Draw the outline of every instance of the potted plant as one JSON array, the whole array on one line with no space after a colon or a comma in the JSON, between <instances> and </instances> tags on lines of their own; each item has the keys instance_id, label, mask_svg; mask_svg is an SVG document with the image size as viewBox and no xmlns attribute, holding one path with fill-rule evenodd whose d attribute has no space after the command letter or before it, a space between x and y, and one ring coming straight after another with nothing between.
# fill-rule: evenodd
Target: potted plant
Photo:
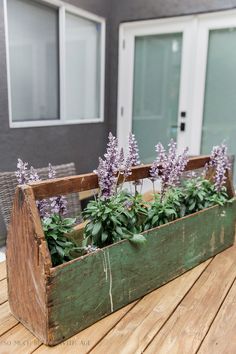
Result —
<instances>
[{"instance_id":1,"label":"potted plant","mask_svg":"<svg viewBox=\"0 0 236 354\"><path fill-rule=\"evenodd\" d=\"M156 146L157 158L152 165L141 165L135 138L131 133L129 138L128 155L124 156L123 150L119 151L117 139L110 134L107 152L99 162L99 166L95 173L64 178L37 181L30 184L17 186L7 244L7 261L9 300L12 313L45 344L52 345L59 343L100 319L171 280L233 244L235 231L235 205L234 193L230 177L228 158L224 144L214 148L211 156L200 157L189 159L186 150L181 154L177 153L176 143L171 141L167 152L160 143ZM63 206L64 196L70 193L93 189L100 186L100 193L95 200L89 203L83 214L87 220L83 227L72 229L74 221L65 217L58 206ZM154 185L153 202L146 203L139 192L143 178L150 178ZM49 215L41 215L42 205L48 203L48 199L58 209ZM195 176L192 171L202 167L205 172L200 176ZM155 189L156 179L161 179L161 188L158 194ZM130 182L134 193L126 189L126 182ZM185 171L190 171L191 175L183 178Z\"/></svg>"}]
</instances>

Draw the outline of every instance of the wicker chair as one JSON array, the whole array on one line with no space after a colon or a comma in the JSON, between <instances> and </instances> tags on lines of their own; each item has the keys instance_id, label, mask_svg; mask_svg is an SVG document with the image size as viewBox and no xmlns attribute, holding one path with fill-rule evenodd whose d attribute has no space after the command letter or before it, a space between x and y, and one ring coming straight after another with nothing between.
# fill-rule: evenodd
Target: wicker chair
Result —
<instances>
[{"instance_id":1,"label":"wicker chair","mask_svg":"<svg viewBox=\"0 0 236 354\"><path fill-rule=\"evenodd\" d=\"M0 210L7 230L10 220L11 214L11 210L14 197L15 189L18 183L14 172L0 172ZM78 222L78 223L82 222L81 207L80 199L79 198L79 194L75 193L71 193L73 194L67 195L68 207L68 217L76 217ZM69 176L76 175L76 171L74 163L70 163L66 164L53 166L56 171L56 177L64 177ZM46 167L44 168L40 168L36 170L38 174L43 180L48 178L48 168Z\"/></svg>"}]
</instances>

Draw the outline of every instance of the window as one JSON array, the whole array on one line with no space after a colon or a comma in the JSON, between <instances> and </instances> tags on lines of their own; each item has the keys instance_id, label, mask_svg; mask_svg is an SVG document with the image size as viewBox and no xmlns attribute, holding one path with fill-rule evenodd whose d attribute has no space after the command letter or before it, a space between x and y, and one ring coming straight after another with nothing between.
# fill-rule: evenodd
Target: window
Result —
<instances>
[{"instance_id":1,"label":"window","mask_svg":"<svg viewBox=\"0 0 236 354\"><path fill-rule=\"evenodd\" d=\"M21 127L96 122L103 121L104 97L104 69L105 35L105 20L69 5L57 2L57 0L40 1L28 0L7 0L5 7L7 23L7 45L10 127Z\"/></svg>"}]
</instances>

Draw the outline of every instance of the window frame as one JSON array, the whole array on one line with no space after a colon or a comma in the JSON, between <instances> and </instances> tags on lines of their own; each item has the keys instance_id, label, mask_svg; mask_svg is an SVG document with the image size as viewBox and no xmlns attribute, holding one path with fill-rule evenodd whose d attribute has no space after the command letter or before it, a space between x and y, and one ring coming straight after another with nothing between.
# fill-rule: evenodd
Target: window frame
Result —
<instances>
[{"instance_id":1,"label":"window frame","mask_svg":"<svg viewBox=\"0 0 236 354\"><path fill-rule=\"evenodd\" d=\"M60 113L58 118L53 120L38 120L14 122L12 119L12 104L11 91L10 68L10 61L9 44L8 29L7 0L4 0L4 14L5 32L6 54L7 78L9 126L11 128L20 128L35 127L52 126L69 125L80 124L99 123L104 122L104 110L105 88L105 49L106 27L106 22L105 18L99 16L59 0L35 0L41 3L49 6L58 9L58 20L59 26L58 30L59 46L59 111ZM99 117L88 119L80 119L66 120L65 105L65 54L66 56L65 47L65 25L66 13L69 13L96 22L101 25L100 52L100 80Z\"/></svg>"}]
</instances>

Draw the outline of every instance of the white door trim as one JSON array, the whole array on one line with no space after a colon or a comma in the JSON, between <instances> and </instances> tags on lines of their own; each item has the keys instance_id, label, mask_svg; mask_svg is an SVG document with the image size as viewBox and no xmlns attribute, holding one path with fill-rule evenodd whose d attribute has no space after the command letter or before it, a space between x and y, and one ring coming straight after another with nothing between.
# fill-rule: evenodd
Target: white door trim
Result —
<instances>
[{"instance_id":1,"label":"white door trim","mask_svg":"<svg viewBox=\"0 0 236 354\"><path fill-rule=\"evenodd\" d=\"M236 10L227 10L218 12L189 16L152 20L140 21L121 24L119 31L118 99L117 114L117 133L121 145L125 146L127 132L131 131L132 119L133 93L134 50L134 40L135 36L152 34L169 33L183 31L183 39L182 60L181 67L186 69L181 70L179 108L179 120L181 111L187 111L186 126L186 134L178 133L178 145L180 149L187 145L190 150L190 154L199 154L201 147L202 127L204 106L205 88L206 70L208 50L208 42L209 30L220 28L236 27Z\"/></svg>"},{"instance_id":2,"label":"white door trim","mask_svg":"<svg viewBox=\"0 0 236 354\"><path fill-rule=\"evenodd\" d=\"M193 16L187 16L183 18L172 18L157 20L135 22L122 24L119 30L119 58L118 91L117 134L119 139L120 145L125 146L128 134L132 128L133 87L134 59L135 41L135 37L140 36L173 33L183 32L182 60L181 67L185 66L187 70L181 70L179 100L179 105L178 124L180 124L180 111L189 111L191 96L191 87L189 84L189 75L191 75L191 64L194 57L194 45L192 41L192 37L196 27L196 23ZM184 147L188 143L186 140L186 132L178 132L178 147L180 148ZM189 46L193 47L192 51L187 50ZM191 126L187 122L186 129ZM188 58L191 54L192 58Z\"/></svg>"}]
</instances>

